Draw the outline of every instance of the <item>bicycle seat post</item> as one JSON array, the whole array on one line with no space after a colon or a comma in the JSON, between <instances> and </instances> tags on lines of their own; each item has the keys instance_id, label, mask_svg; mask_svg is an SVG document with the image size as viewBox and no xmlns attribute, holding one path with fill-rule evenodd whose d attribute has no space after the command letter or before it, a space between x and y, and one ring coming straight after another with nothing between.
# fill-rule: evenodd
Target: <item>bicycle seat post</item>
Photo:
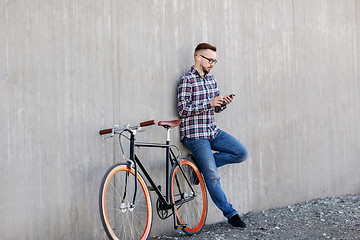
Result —
<instances>
[{"instance_id":1,"label":"bicycle seat post","mask_svg":"<svg viewBox=\"0 0 360 240\"><path fill-rule=\"evenodd\" d=\"M170 127L166 129L167 133L167 139L166 137L167 144L170 144L170 133L172 129L171 127Z\"/></svg>"}]
</instances>

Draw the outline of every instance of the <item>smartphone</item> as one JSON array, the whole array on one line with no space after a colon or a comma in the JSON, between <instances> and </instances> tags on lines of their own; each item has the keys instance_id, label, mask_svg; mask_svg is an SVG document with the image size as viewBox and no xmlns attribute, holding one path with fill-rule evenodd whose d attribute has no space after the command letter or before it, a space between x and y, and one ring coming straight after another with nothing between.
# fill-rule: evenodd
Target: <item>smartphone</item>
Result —
<instances>
[{"instance_id":1,"label":"smartphone","mask_svg":"<svg viewBox=\"0 0 360 240\"><path fill-rule=\"evenodd\" d=\"M218 112L216 113L220 112L221 108L222 107L215 107L215 112ZM232 93L232 94L229 95L230 98L232 98L236 95ZM227 105L225 104L223 105L221 106L223 106Z\"/></svg>"}]
</instances>

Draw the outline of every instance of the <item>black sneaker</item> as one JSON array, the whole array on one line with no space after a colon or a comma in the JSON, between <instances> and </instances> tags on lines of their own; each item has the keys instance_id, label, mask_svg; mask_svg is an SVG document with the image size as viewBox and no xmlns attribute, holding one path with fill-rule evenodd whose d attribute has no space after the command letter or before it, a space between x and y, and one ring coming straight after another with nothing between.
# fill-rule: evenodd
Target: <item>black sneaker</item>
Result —
<instances>
[{"instance_id":1,"label":"black sneaker","mask_svg":"<svg viewBox=\"0 0 360 240\"><path fill-rule=\"evenodd\" d=\"M195 170L194 172L191 168L190 173L190 179L191 183L195 184L193 185L198 185L200 182L198 177L195 172ZM192 156L194 155L189 154L188 156L195 164L196 166L196 162L194 157Z\"/></svg>"},{"instance_id":2,"label":"black sneaker","mask_svg":"<svg viewBox=\"0 0 360 240\"><path fill-rule=\"evenodd\" d=\"M246 226L245 222L243 222L240 218L238 214L237 214L232 217L228 219L228 223L232 225L233 227L238 228L246 228Z\"/></svg>"}]
</instances>

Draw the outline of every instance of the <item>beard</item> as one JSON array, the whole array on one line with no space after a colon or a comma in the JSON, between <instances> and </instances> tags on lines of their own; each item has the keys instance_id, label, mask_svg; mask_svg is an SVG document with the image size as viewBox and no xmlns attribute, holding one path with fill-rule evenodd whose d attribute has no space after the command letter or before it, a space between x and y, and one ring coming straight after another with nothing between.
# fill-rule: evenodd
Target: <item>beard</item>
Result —
<instances>
[{"instance_id":1,"label":"beard","mask_svg":"<svg viewBox=\"0 0 360 240\"><path fill-rule=\"evenodd\" d=\"M211 68L202 67L202 70L205 76L207 74L210 72Z\"/></svg>"}]
</instances>

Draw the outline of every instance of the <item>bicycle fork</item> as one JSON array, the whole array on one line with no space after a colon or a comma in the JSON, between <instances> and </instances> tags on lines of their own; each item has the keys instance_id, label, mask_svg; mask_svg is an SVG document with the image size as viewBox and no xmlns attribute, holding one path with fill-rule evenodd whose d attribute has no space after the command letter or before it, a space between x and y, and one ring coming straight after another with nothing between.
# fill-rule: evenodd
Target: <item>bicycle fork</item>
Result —
<instances>
[{"instance_id":1,"label":"bicycle fork","mask_svg":"<svg viewBox=\"0 0 360 240\"><path fill-rule=\"evenodd\" d=\"M131 211L134 209L135 205L136 196L137 190L137 170L136 161L134 161L134 153L135 139L134 134L131 133L130 144L130 159L127 160L127 167L131 170L134 165L135 176L134 179L134 189L135 187L133 198L131 203L127 206L126 205L125 201L127 194L127 188L129 180L129 177L131 173L127 171L125 177L125 184L123 196L121 203L121 209L122 211L126 211L126 208L130 210Z\"/></svg>"}]
</instances>

